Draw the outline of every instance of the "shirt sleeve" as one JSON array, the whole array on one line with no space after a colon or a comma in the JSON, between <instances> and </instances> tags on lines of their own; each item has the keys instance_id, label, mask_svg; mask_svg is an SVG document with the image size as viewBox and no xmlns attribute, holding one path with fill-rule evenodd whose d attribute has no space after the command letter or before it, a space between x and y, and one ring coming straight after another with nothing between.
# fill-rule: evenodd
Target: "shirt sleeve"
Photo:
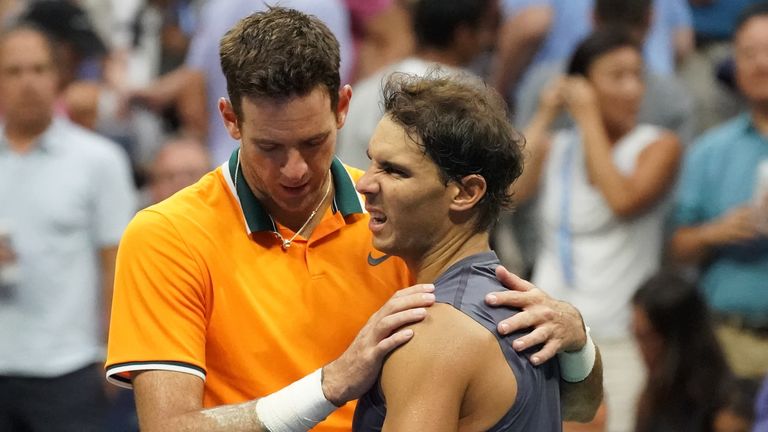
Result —
<instances>
[{"instance_id":1,"label":"shirt sleeve","mask_svg":"<svg viewBox=\"0 0 768 432\"><path fill-rule=\"evenodd\" d=\"M705 153L701 151L703 146L701 142L697 142L685 158L682 169L677 189L674 213L674 222L677 227L691 226L703 222L705 219L703 204L706 197L706 187Z\"/></svg>"},{"instance_id":2,"label":"shirt sleeve","mask_svg":"<svg viewBox=\"0 0 768 432\"><path fill-rule=\"evenodd\" d=\"M94 164L94 178L92 182L94 188L94 192L91 204L93 218L91 227L95 242L100 247L116 246L125 228L137 209L137 197L127 156L116 144L107 143L111 145L106 148L101 157Z\"/></svg>"},{"instance_id":3,"label":"shirt sleeve","mask_svg":"<svg viewBox=\"0 0 768 432\"><path fill-rule=\"evenodd\" d=\"M210 284L201 259L195 257L190 247L166 217L154 210L145 210L138 213L126 230L118 251L117 264L106 368L108 381L131 388L130 372L144 370L167 370L188 373L205 379L205 348L207 315L206 300Z\"/></svg>"}]
</instances>

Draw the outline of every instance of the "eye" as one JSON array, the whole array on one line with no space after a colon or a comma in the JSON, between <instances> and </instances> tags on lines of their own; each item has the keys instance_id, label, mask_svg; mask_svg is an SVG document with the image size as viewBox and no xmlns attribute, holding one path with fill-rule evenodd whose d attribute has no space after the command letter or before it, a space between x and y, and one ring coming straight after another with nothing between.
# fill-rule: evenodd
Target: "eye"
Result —
<instances>
[{"instance_id":1,"label":"eye","mask_svg":"<svg viewBox=\"0 0 768 432\"><path fill-rule=\"evenodd\" d=\"M392 176L396 177L405 178L409 177L408 173L402 169L396 167L388 164L386 164L382 166L381 171Z\"/></svg>"},{"instance_id":2,"label":"eye","mask_svg":"<svg viewBox=\"0 0 768 432\"><path fill-rule=\"evenodd\" d=\"M271 144L258 144L258 149L263 152L267 153L275 151L278 147L277 145Z\"/></svg>"}]
</instances>

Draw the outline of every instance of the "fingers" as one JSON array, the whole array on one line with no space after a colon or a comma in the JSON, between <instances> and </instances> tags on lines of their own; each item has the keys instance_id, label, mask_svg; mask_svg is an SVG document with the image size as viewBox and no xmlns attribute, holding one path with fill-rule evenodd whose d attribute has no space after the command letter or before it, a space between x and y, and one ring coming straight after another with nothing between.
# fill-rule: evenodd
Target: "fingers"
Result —
<instances>
[{"instance_id":1,"label":"fingers","mask_svg":"<svg viewBox=\"0 0 768 432\"><path fill-rule=\"evenodd\" d=\"M540 312L524 311L518 313L500 322L497 327L500 334L504 335L539 325L543 322L547 322L552 320L554 312L548 309L547 309Z\"/></svg>"},{"instance_id":2,"label":"fingers","mask_svg":"<svg viewBox=\"0 0 768 432\"><path fill-rule=\"evenodd\" d=\"M434 292L434 284L418 284L407 288L402 289L396 292L393 296L393 298L402 297L408 296L412 294L425 293L429 293Z\"/></svg>"},{"instance_id":3,"label":"fingers","mask_svg":"<svg viewBox=\"0 0 768 432\"><path fill-rule=\"evenodd\" d=\"M531 363L535 365L539 365L553 358L557 353L559 349L559 341L552 339L546 343L542 349L532 355L530 358Z\"/></svg>"},{"instance_id":4,"label":"fingers","mask_svg":"<svg viewBox=\"0 0 768 432\"><path fill-rule=\"evenodd\" d=\"M528 291L536 287L529 282L510 272L503 266L498 266L496 269L496 277L507 289L519 291Z\"/></svg>"},{"instance_id":5,"label":"fingers","mask_svg":"<svg viewBox=\"0 0 768 432\"><path fill-rule=\"evenodd\" d=\"M543 327L538 327L530 333L514 340L512 344L513 348L517 351L523 351L537 345L546 343L552 336L552 332L547 328Z\"/></svg>"},{"instance_id":6,"label":"fingers","mask_svg":"<svg viewBox=\"0 0 768 432\"><path fill-rule=\"evenodd\" d=\"M412 338L414 334L413 330L409 329L404 329L397 332L379 342L377 346L381 356L388 355L391 351L407 342Z\"/></svg>"},{"instance_id":7,"label":"fingers","mask_svg":"<svg viewBox=\"0 0 768 432\"><path fill-rule=\"evenodd\" d=\"M517 308L523 308L542 303L546 298L541 290L536 289L522 292L516 291L508 291L496 292L487 294L485 299L488 304L494 306L503 306Z\"/></svg>"},{"instance_id":8,"label":"fingers","mask_svg":"<svg viewBox=\"0 0 768 432\"><path fill-rule=\"evenodd\" d=\"M426 317L427 313L424 308L418 308L414 309L410 309L389 315L385 316L374 325L374 336L375 340L383 340L390 336L394 332L401 327L421 321Z\"/></svg>"},{"instance_id":9,"label":"fingers","mask_svg":"<svg viewBox=\"0 0 768 432\"><path fill-rule=\"evenodd\" d=\"M378 321L385 317L405 310L431 306L435 302L434 290L434 286L430 284L421 284L406 288L397 292L372 316L370 321Z\"/></svg>"}]
</instances>

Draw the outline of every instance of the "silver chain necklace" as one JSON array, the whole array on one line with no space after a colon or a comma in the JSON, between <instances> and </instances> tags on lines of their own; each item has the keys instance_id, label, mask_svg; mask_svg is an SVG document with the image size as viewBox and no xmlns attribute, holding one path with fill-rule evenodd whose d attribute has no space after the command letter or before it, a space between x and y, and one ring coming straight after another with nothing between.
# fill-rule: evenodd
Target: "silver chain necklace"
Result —
<instances>
[{"instance_id":1,"label":"silver chain necklace","mask_svg":"<svg viewBox=\"0 0 768 432\"><path fill-rule=\"evenodd\" d=\"M308 218L300 228L294 234L291 238L286 240L280 233L276 226L274 233L278 239L282 242L281 248L286 251L292 244L292 243L296 238L306 227L315 216L330 193L331 185L332 181L329 181L325 192L322 198L314 210L313 210ZM240 164L240 150L238 149L236 170L235 171L234 180L235 192L237 193L238 180Z\"/></svg>"}]
</instances>

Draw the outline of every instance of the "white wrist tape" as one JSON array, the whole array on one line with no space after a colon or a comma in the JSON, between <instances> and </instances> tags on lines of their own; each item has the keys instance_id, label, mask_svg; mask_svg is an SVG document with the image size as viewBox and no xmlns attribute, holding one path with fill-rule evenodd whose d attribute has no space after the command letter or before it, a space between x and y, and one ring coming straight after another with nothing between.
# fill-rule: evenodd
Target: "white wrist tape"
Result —
<instances>
[{"instance_id":1,"label":"white wrist tape","mask_svg":"<svg viewBox=\"0 0 768 432\"><path fill-rule=\"evenodd\" d=\"M560 367L561 377L564 381L573 383L582 381L588 377L594 366L596 355L596 348L590 334L590 328L585 325L585 331L587 338L585 345L578 351L572 352L561 352L557 354Z\"/></svg>"},{"instance_id":2,"label":"white wrist tape","mask_svg":"<svg viewBox=\"0 0 768 432\"><path fill-rule=\"evenodd\" d=\"M258 400L256 406L257 415L262 424L271 432L303 432L307 431L323 420L338 408L327 400L323 394L321 380L321 369L318 370L278 391Z\"/></svg>"}]
</instances>

